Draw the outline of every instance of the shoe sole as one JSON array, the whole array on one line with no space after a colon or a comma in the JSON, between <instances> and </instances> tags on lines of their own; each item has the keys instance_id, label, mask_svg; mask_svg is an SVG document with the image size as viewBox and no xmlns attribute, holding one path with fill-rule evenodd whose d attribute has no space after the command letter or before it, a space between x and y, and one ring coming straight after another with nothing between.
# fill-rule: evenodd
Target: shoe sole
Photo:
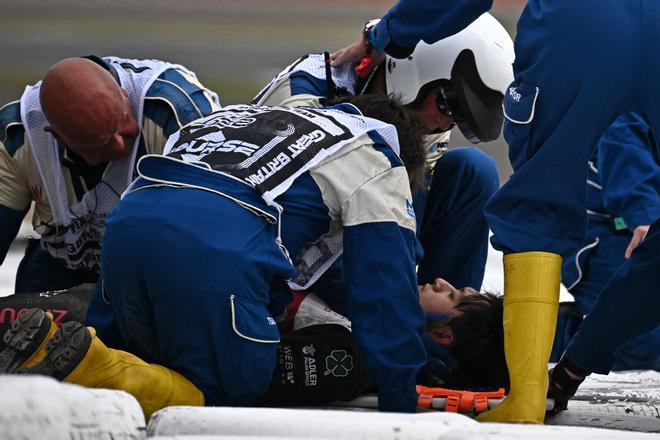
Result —
<instances>
[{"instance_id":1,"label":"shoe sole","mask_svg":"<svg viewBox=\"0 0 660 440\"><path fill-rule=\"evenodd\" d=\"M22 369L18 370L18 374L37 374L50 376L62 381L75 369L85 356L91 344L92 337L88 329L78 322L67 322L61 326L55 334L46 344L45 349L47 356L42 362L29 369Z\"/></svg>"},{"instance_id":2,"label":"shoe sole","mask_svg":"<svg viewBox=\"0 0 660 440\"><path fill-rule=\"evenodd\" d=\"M3 337L4 348L0 353L0 373L5 374L11 374L16 372L21 366L39 347L48 333L51 325L51 320L43 310L39 309L30 309L14 321L11 326L5 333Z\"/></svg>"}]
</instances>

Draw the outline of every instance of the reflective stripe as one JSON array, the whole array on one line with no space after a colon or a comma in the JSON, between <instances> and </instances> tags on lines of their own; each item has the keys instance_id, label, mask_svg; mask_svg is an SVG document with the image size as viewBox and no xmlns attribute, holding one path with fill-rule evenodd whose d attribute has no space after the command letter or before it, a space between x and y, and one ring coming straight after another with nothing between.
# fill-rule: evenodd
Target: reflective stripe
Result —
<instances>
[{"instance_id":1,"label":"reflective stripe","mask_svg":"<svg viewBox=\"0 0 660 440\"><path fill-rule=\"evenodd\" d=\"M232 327L235 333L241 337L248 340L255 342L262 343L276 343L280 342L280 338L273 340L266 340L254 338L245 335L238 331L236 326L234 301L235 295L231 294L230 297L231 310L232 322Z\"/></svg>"},{"instance_id":2,"label":"reflective stripe","mask_svg":"<svg viewBox=\"0 0 660 440\"><path fill-rule=\"evenodd\" d=\"M586 252L585 251L594 247L599 243L599 237L596 237L595 241L580 249L577 253L575 257L575 263L578 274L578 278L576 280L572 285L567 287L569 291L577 285L581 281L582 275L582 271L581 267L579 263L579 259L582 253Z\"/></svg>"},{"instance_id":3,"label":"reflective stripe","mask_svg":"<svg viewBox=\"0 0 660 440\"><path fill-rule=\"evenodd\" d=\"M602 186L590 180L587 180L587 184L591 186L600 190L602 190Z\"/></svg>"}]
</instances>

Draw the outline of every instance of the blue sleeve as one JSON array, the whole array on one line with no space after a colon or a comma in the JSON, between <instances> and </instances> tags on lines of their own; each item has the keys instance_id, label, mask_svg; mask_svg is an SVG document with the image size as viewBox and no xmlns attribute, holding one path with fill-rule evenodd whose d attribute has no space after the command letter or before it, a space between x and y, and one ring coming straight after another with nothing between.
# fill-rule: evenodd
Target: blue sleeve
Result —
<instances>
[{"instance_id":1,"label":"blue sleeve","mask_svg":"<svg viewBox=\"0 0 660 440\"><path fill-rule=\"evenodd\" d=\"M219 105L219 101L214 101L213 93L202 87L198 83L192 82L175 69L167 69L156 79L147 92L145 97L144 116L152 120L163 129L164 135L168 137L188 123L208 115Z\"/></svg>"},{"instance_id":2,"label":"blue sleeve","mask_svg":"<svg viewBox=\"0 0 660 440\"><path fill-rule=\"evenodd\" d=\"M374 222L345 227L343 259L346 285L349 293L348 310L352 323L354 336L367 364L370 375L379 387L379 407L380 411L415 412L417 397L415 388L417 374L426 363L427 359L422 339L425 323L424 315L420 306L415 272L414 233L393 222Z\"/></svg>"},{"instance_id":3,"label":"blue sleeve","mask_svg":"<svg viewBox=\"0 0 660 440\"><path fill-rule=\"evenodd\" d=\"M597 159L597 166L601 184L605 208L615 217L622 217L631 230L640 225L650 224L660 217L660 166L655 155L655 142L649 125L636 113L627 113L618 118L603 135L598 146Z\"/></svg>"},{"instance_id":4,"label":"blue sleeve","mask_svg":"<svg viewBox=\"0 0 660 440\"><path fill-rule=\"evenodd\" d=\"M408 48L413 49L421 39L430 44L457 33L466 27L477 18L492 7L493 0L400 0L397 4L389 10L378 25L372 31L371 39L374 47L391 55L400 58L407 56L404 49ZM413 51L409 49L408 54Z\"/></svg>"},{"instance_id":5,"label":"blue sleeve","mask_svg":"<svg viewBox=\"0 0 660 440\"><path fill-rule=\"evenodd\" d=\"M292 73L289 78L290 84L291 95L308 94L313 96L324 97L327 95L327 84L326 80L317 78L308 73L303 71Z\"/></svg>"},{"instance_id":6,"label":"blue sleeve","mask_svg":"<svg viewBox=\"0 0 660 440\"><path fill-rule=\"evenodd\" d=\"M18 211L0 204L0 264L3 263L9 248L20 228L21 223L27 212L28 211Z\"/></svg>"}]
</instances>

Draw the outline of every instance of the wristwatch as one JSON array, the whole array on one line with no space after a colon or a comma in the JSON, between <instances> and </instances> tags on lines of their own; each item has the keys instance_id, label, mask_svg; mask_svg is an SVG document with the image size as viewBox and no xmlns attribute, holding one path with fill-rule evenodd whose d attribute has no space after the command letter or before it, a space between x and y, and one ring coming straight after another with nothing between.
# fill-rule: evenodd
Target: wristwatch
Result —
<instances>
[{"instance_id":1,"label":"wristwatch","mask_svg":"<svg viewBox=\"0 0 660 440\"><path fill-rule=\"evenodd\" d=\"M379 17L378 19L372 19L366 22L363 27L362 34L363 40L367 46L369 51L370 51L373 46L371 42L371 35L373 28L377 26L381 20Z\"/></svg>"}]
</instances>

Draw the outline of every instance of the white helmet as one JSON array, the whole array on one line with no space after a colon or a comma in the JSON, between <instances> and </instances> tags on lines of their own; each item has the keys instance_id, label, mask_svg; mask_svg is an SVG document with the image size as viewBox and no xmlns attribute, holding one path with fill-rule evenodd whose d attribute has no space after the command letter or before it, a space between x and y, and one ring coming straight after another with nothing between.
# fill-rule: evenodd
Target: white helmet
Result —
<instances>
[{"instance_id":1,"label":"white helmet","mask_svg":"<svg viewBox=\"0 0 660 440\"><path fill-rule=\"evenodd\" d=\"M462 133L472 142L491 141L499 136L503 120L502 101L506 89L513 80L512 64L514 59L513 42L504 27L489 13L485 13L460 32L430 45L423 42L419 43L412 54L404 59L397 59L387 56L385 62L387 92L400 95L404 104L418 103L423 99L430 88L440 85L442 91L438 95L438 105L443 113L453 116Z\"/></svg>"}]
</instances>

